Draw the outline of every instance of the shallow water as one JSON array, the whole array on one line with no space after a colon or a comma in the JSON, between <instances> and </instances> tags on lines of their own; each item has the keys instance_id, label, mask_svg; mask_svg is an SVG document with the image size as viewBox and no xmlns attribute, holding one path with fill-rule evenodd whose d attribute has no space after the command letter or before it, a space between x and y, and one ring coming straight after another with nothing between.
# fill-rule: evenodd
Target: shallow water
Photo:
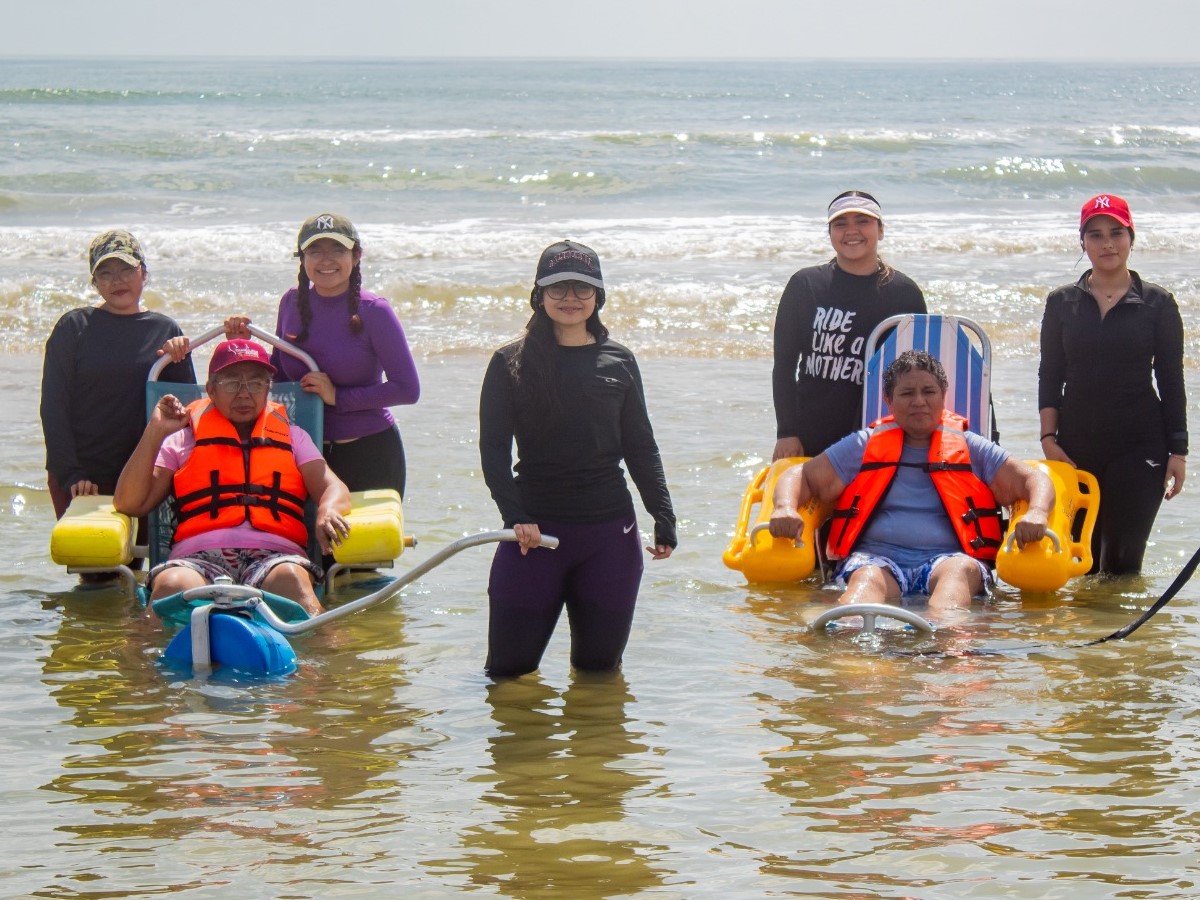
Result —
<instances>
[{"instance_id":1,"label":"shallow water","mask_svg":"<svg viewBox=\"0 0 1200 900\"><path fill-rule=\"evenodd\" d=\"M497 685L484 678L486 549L468 550L390 603L298 642L301 671L271 684L181 680L155 665L158 635L146 634L130 604L109 592L66 591L73 580L50 565L43 552L52 514L42 491L8 487L4 515L17 566L4 578L7 621L0 634L13 862L0 883L3 895L75 897L130 895L375 896L403 885L406 896L441 897L467 889L515 897L705 896L1168 897L1193 894L1200 760L1193 751L1200 633L1190 590L1127 641L1083 650L1071 646L1129 622L1166 585L1197 531L1187 500L1164 509L1146 578L1112 582L1084 579L1059 598L1023 599L1009 587L928 639L892 632L871 645L841 633L813 636L805 626L830 600L819 588L753 590L718 562L745 482L760 460L702 424L718 416L728 434L770 434L770 411L735 386L766 378L766 361L645 359L651 404L681 518L681 547L669 561L648 564L634 632L620 678L582 679L568 673L565 628L555 637L540 675ZM421 543L412 560L468 531L496 527L476 465L471 417L482 354L422 360L427 392L419 409L400 411L414 484L405 512ZM1033 642L1044 650L977 657L936 655L968 648L1016 648ZM8 413L27 423L35 411L28 391L9 394ZM34 361L6 360L2 380L10 387ZM1000 420L1018 421L1001 399Z\"/></svg>"},{"instance_id":2,"label":"shallow water","mask_svg":"<svg viewBox=\"0 0 1200 900\"><path fill-rule=\"evenodd\" d=\"M894 632L869 642L805 627L833 598L817 586L753 589L719 563L746 483L775 443L769 384L771 323L780 288L794 269L829 258L820 212L831 195L851 185L875 190L889 214L885 256L924 287L931 308L979 318L995 343L994 388L1003 443L1021 458L1037 455L1036 332L1046 290L1080 275L1072 223L1082 197L1119 186L1133 201L1139 227L1134 266L1177 292L1192 353L1200 340L1196 274L1200 70L1194 67L1101 68L1016 65L586 64L541 64L0 61L8 132L0 169L0 232L10 250L0 262L0 412L9 423L0 460L0 512L10 563L0 574L0 723L5 757L0 793L9 821L0 897L412 897L616 897L1169 898L1199 894L1200 755L1196 751L1200 630L1192 586L1127 641L1078 648L1134 619L1169 584L1200 536L1194 484L1160 513L1142 578L1076 581L1055 597L1024 597L1006 586L928 639ZM195 332L238 310L269 326L279 295L296 276L289 245L299 220L326 206L352 215L367 241L366 285L393 300L415 350L425 391L418 406L397 410L409 459L408 527L422 542L399 561L402 569L465 533L497 527L475 451L477 393L489 350L522 327L536 251L568 234L598 247L612 288L605 321L639 355L681 531L674 557L648 565L622 677L580 680L568 672L565 625L536 676L493 686L484 676L488 549L464 552L389 603L298 641L300 672L278 682L186 681L155 664L163 641L119 595L81 590L47 559L51 523L36 405L41 344L58 315L93 298L81 256L90 236L115 224L134 228L150 254L150 303ZM1197 422L1200 368L1187 362L1191 416Z\"/></svg>"}]
</instances>

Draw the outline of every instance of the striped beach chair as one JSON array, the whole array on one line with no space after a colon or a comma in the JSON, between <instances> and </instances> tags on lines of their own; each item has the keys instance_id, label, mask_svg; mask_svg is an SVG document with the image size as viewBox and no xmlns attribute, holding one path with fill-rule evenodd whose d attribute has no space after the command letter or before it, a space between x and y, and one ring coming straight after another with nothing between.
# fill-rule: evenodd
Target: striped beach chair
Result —
<instances>
[{"instance_id":1,"label":"striped beach chair","mask_svg":"<svg viewBox=\"0 0 1200 900\"><path fill-rule=\"evenodd\" d=\"M969 429L993 440L997 440L990 391L991 365L990 341L980 325L966 317L946 315L907 314L888 318L879 324L869 337L865 353L867 362L864 376L863 427L888 414L883 387L883 374L896 357L907 350L924 350L942 362L949 382L946 403L947 408L967 419Z\"/></svg>"}]
</instances>

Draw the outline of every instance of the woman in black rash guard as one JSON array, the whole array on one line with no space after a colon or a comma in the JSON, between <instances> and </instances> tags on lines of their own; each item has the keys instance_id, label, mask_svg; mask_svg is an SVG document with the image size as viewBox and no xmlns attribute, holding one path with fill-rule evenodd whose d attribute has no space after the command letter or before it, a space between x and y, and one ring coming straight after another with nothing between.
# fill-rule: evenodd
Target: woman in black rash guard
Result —
<instances>
[{"instance_id":1,"label":"woman in black rash guard","mask_svg":"<svg viewBox=\"0 0 1200 900\"><path fill-rule=\"evenodd\" d=\"M1087 201L1080 212L1080 244L1092 265L1076 283L1057 288L1048 295L1042 322L1038 397L1042 451L1048 459L1064 461L1094 474L1099 482L1101 503L1092 541L1093 571L1110 574L1139 573L1147 543L1161 500L1174 498L1184 487L1188 441L1183 364L1183 329L1179 309L1171 292L1142 278L1127 266L1135 235L1127 201L1114 195L1099 195Z\"/></svg>"},{"instance_id":2,"label":"woman in black rash guard","mask_svg":"<svg viewBox=\"0 0 1200 900\"><path fill-rule=\"evenodd\" d=\"M872 195L854 190L837 195L827 209L828 232L836 257L828 263L799 270L790 279L780 299L774 330L773 400L777 423L777 439L772 460L796 456L815 456L860 426L865 344L872 330L884 319L892 315L927 312L922 292L910 278L886 265L877 253L884 231L881 207Z\"/></svg>"},{"instance_id":3,"label":"woman in black rash guard","mask_svg":"<svg viewBox=\"0 0 1200 900\"><path fill-rule=\"evenodd\" d=\"M480 453L485 480L506 526L514 529L519 540L498 546L489 578L489 649L485 670L494 677L515 676L536 670L564 605L571 625L571 662L578 671L618 670L631 627L643 563L633 502L620 466L623 459L654 522L654 541L646 549L654 559L667 559L676 545L675 517L648 415L638 366L631 351L611 340L598 315L606 300L599 259L591 249L568 240L549 246L540 256L531 301L534 311L523 336L495 352L486 371L480 398ZM542 531L560 539L556 550L539 547ZM515 439L518 461L512 465Z\"/></svg>"}]
</instances>

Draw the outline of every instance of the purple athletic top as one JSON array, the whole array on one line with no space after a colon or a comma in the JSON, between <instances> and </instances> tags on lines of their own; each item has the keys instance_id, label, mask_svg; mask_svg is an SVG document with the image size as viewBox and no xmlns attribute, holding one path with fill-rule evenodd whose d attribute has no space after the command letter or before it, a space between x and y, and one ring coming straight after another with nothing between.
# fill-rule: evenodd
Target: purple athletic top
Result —
<instances>
[{"instance_id":1,"label":"purple athletic top","mask_svg":"<svg viewBox=\"0 0 1200 900\"><path fill-rule=\"evenodd\" d=\"M379 433L391 427L395 421L387 407L417 403L420 392L418 374L400 321L386 299L365 291L360 292L359 314L364 326L358 334L351 333L345 294L330 298L309 290L312 317L307 340L297 345L313 357L322 371L329 376L337 391L337 405L324 407L324 441L342 441ZM297 289L293 288L281 298L275 333L285 339L301 332ZM279 371L277 381L299 381L307 369L303 361L275 349L270 359Z\"/></svg>"}]
</instances>

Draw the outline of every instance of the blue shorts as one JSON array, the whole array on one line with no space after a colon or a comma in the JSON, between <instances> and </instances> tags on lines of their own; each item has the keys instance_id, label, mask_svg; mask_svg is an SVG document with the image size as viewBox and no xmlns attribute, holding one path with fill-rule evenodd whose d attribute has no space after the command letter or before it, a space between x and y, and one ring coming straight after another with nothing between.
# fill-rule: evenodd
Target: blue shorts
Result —
<instances>
[{"instance_id":1,"label":"blue shorts","mask_svg":"<svg viewBox=\"0 0 1200 900\"><path fill-rule=\"evenodd\" d=\"M324 573L306 557L273 550L235 548L203 550L187 556L168 560L154 567L148 575L148 586L152 586L153 581L157 574L170 567L185 567L196 571L210 584L219 576L228 576L237 584L258 588L276 566L286 563L297 564L307 571L315 584L320 583Z\"/></svg>"},{"instance_id":2,"label":"blue shorts","mask_svg":"<svg viewBox=\"0 0 1200 900\"><path fill-rule=\"evenodd\" d=\"M917 567L903 568L887 557L860 552L853 552L841 562L834 576L834 581L843 585L847 584L851 574L860 568L871 566L887 570L899 585L902 596L913 594L927 595L929 591L929 579L935 567L944 560L960 557L970 559L979 569L982 581L981 594L986 595L990 590L994 582L991 570L987 565L962 553L941 554Z\"/></svg>"}]
</instances>

